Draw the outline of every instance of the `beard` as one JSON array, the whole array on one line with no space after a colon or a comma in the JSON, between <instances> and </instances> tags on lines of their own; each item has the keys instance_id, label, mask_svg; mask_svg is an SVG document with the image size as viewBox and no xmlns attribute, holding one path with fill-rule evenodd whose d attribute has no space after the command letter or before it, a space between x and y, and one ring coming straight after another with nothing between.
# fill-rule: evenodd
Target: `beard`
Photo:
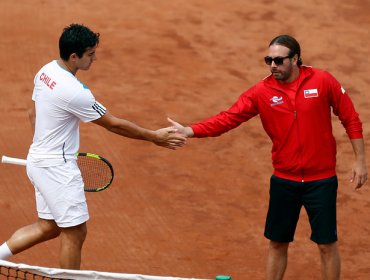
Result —
<instances>
[{"instance_id":1,"label":"beard","mask_svg":"<svg viewBox=\"0 0 370 280\"><path fill-rule=\"evenodd\" d=\"M280 81L284 81L288 79L289 75L286 75L288 74L284 71L271 71L272 74L275 79Z\"/></svg>"},{"instance_id":2,"label":"beard","mask_svg":"<svg viewBox=\"0 0 370 280\"><path fill-rule=\"evenodd\" d=\"M290 66L287 66L286 70L279 70L276 68L271 69L271 72L275 80L282 81L282 82L286 81L291 77L293 70L292 65L288 65Z\"/></svg>"}]
</instances>

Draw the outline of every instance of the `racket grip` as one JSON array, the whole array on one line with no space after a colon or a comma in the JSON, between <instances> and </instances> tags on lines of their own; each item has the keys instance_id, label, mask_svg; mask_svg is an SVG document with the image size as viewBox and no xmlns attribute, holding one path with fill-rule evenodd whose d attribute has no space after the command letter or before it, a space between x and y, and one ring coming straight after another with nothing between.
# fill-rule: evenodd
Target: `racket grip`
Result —
<instances>
[{"instance_id":1,"label":"racket grip","mask_svg":"<svg viewBox=\"0 0 370 280\"><path fill-rule=\"evenodd\" d=\"M2 156L2 163L12 164L26 166L27 161L24 159L15 158L4 156Z\"/></svg>"}]
</instances>

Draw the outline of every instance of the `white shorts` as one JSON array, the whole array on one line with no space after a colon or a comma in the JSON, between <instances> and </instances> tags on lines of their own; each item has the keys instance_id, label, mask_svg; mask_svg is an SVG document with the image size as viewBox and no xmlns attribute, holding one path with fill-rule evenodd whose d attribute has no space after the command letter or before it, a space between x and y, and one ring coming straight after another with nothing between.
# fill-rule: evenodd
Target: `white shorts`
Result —
<instances>
[{"instance_id":1,"label":"white shorts","mask_svg":"<svg viewBox=\"0 0 370 280\"><path fill-rule=\"evenodd\" d=\"M39 219L54 220L58 226L63 228L75 226L86 222L89 218L88 208L84 191L84 186L80 171L75 160L69 160L65 164L51 167L36 167L32 165L32 163L27 162L27 174L31 182L35 188L36 205Z\"/></svg>"}]
</instances>

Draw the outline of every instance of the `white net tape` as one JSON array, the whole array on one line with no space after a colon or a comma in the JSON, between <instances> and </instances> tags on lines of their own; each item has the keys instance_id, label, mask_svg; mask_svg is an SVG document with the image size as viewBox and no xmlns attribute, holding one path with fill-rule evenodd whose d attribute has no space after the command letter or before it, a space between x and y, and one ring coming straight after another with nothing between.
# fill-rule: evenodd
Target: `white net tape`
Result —
<instances>
[{"instance_id":1,"label":"white net tape","mask_svg":"<svg viewBox=\"0 0 370 280\"><path fill-rule=\"evenodd\" d=\"M71 270L33 266L20 263L14 263L0 260L0 269L1 267L0 279L66 279L91 280L95 279L106 280L120 279L125 280L206 280L208 279L185 278L174 277L160 276L153 276L137 274L127 274L104 272L93 271L87 270ZM39 275L39 278L35 277Z\"/></svg>"}]
</instances>

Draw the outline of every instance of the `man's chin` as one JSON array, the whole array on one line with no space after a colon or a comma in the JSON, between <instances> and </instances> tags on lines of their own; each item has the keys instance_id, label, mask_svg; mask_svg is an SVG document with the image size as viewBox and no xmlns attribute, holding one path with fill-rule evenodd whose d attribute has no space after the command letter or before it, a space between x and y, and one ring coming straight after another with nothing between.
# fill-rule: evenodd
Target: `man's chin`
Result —
<instances>
[{"instance_id":1,"label":"man's chin","mask_svg":"<svg viewBox=\"0 0 370 280\"><path fill-rule=\"evenodd\" d=\"M281 74L279 73L272 73L273 77L277 80L282 80L283 78Z\"/></svg>"},{"instance_id":2,"label":"man's chin","mask_svg":"<svg viewBox=\"0 0 370 280\"><path fill-rule=\"evenodd\" d=\"M89 65L87 66L79 69L85 71L90 69L91 65Z\"/></svg>"}]
</instances>

